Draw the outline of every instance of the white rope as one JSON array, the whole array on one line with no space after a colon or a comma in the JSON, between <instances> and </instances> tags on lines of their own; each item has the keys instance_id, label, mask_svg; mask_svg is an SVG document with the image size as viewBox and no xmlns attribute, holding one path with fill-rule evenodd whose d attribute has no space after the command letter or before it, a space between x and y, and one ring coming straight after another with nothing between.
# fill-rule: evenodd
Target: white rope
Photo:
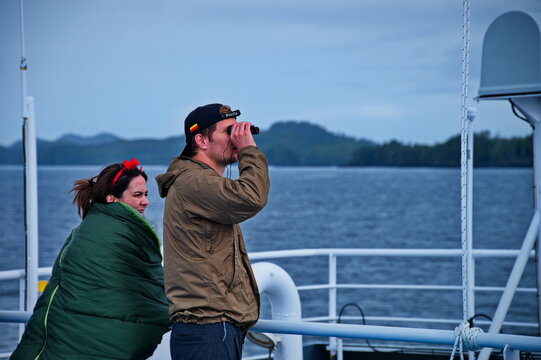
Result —
<instances>
[{"instance_id":1,"label":"white rope","mask_svg":"<svg viewBox=\"0 0 541 360\"><path fill-rule=\"evenodd\" d=\"M481 349L477 343L477 339L480 333L481 334L485 332L481 329L476 327L472 328L469 327L469 321L464 321L459 324L455 329L455 337L456 335L454 346L451 355L450 359L453 360L457 351L459 351L460 359L463 360L464 356L463 357L464 352L473 351Z\"/></svg>"},{"instance_id":2,"label":"white rope","mask_svg":"<svg viewBox=\"0 0 541 360\"><path fill-rule=\"evenodd\" d=\"M463 296L463 320L468 320L468 293L467 289L468 281L467 260L468 220L468 201L467 190L468 168L467 164L468 158L468 124L467 113L468 93L469 49L470 8L469 0L463 0L463 28L462 67L462 80L461 103L461 233L462 255L462 274Z\"/></svg>"},{"instance_id":3,"label":"white rope","mask_svg":"<svg viewBox=\"0 0 541 360\"><path fill-rule=\"evenodd\" d=\"M470 135L470 130L467 107L468 103L469 57L470 4L469 0L463 0L463 26L462 69L461 110L461 236L462 258L463 314L463 321L456 327L455 332L456 337L450 360L453 360L457 351L459 351L461 360L464 360L464 352L477 350L477 336L484 331L478 328L470 328L468 320L469 304L468 284L469 280L468 275L468 268L470 251L468 243L471 235L471 206L469 206L469 197L472 193L468 191L469 183L469 161L473 161L473 159L467 159L474 154L469 153Z\"/></svg>"}]
</instances>

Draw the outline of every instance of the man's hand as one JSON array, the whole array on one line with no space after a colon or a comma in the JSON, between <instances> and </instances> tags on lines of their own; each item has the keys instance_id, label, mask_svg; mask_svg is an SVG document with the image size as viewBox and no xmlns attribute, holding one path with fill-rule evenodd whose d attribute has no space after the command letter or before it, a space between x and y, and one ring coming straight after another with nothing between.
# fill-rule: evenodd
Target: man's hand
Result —
<instances>
[{"instance_id":1,"label":"man's hand","mask_svg":"<svg viewBox=\"0 0 541 360\"><path fill-rule=\"evenodd\" d=\"M252 124L248 122L238 122L233 124L231 130L230 138L232 143L239 151L247 146L256 146L256 144L252 134L250 128Z\"/></svg>"}]
</instances>

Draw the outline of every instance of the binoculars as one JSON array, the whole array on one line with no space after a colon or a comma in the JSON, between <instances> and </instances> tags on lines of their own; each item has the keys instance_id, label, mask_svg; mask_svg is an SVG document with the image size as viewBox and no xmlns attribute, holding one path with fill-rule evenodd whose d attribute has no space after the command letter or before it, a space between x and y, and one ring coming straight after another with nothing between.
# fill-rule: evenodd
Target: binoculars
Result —
<instances>
[{"instance_id":1,"label":"binoculars","mask_svg":"<svg viewBox=\"0 0 541 360\"><path fill-rule=\"evenodd\" d=\"M259 134L259 127L252 125L250 127L251 134L255 135ZM226 132L229 134L231 134L232 125L226 128Z\"/></svg>"}]
</instances>

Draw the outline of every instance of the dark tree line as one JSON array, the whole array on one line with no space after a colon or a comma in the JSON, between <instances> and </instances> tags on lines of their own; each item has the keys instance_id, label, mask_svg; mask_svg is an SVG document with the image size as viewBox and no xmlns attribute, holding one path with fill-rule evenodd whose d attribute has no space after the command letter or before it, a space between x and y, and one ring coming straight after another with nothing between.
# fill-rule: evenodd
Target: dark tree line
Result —
<instances>
[{"instance_id":1,"label":"dark tree line","mask_svg":"<svg viewBox=\"0 0 541 360\"><path fill-rule=\"evenodd\" d=\"M396 141L378 144L366 139L357 139L339 134L334 134L319 126L306 122L289 121L276 123L267 130L258 135L256 139L258 145L266 155L270 165L280 166L377 166L460 167L460 135L455 136L442 143L432 145L406 144ZM119 138L109 134L101 134L88 139L74 135L67 135L56 141L38 141L38 163L44 165L64 165L105 164L135 157L143 164L167 165L173 157L179 154L184 145L184 136L178 136L162 139L142 139L128 140ZM474 135L474 165L484 167L528 167L532 165L532 136L509 138L492 137L489 132L481 132ZM23 159L21 142L8 147L0 147L0 164L21 164Z\"/></svg>"},{"instance_id":2,"label":"dark tree line","mask_svg":"<svg viewBox=\"0 0 541 360\"><path fill-rule=\"evenodd\" d=\"M353 154L353 160L350 165L355 166L392 166L445 167L459 167L461 159L461 139L459 134L442 143L433 145L403 144L394 140L383 144L359 147ZM481 167L532 167L532 136L507 138L492 137L487 130L474 135L474 166Z\"/></svg>"}]
</instances>

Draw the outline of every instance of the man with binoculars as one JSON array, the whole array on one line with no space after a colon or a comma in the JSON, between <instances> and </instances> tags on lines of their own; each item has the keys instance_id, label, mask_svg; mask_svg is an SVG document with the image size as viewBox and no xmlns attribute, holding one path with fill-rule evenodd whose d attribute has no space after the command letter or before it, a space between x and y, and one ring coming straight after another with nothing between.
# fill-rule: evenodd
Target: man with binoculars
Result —
<instances>
[{"instance_id":1,"label":"man with binoculars","mask_svg":"<svg viewBox=\"0 0 541 360\"><path fill-rule=\"evenodd\" d=\"M174 360L187 359L241 359L245 334L259 317L259 293L246 251L239 223L256 215L266 204L270 185L267 160L257 147L253 136L259 130L248 122L236 122L240 110L232 111L229 106L220 104L209 104L197 108L190 113L185 120L184 126L186 145L181 155L173 159L166 173L156 177L161 197L165 197L164 226L165 289L169 303L169 311L173 325L171 337L171 355ZM233 180L222 176L226 166L238 161L239 179Z\"/></svg>"}]
</instances>

